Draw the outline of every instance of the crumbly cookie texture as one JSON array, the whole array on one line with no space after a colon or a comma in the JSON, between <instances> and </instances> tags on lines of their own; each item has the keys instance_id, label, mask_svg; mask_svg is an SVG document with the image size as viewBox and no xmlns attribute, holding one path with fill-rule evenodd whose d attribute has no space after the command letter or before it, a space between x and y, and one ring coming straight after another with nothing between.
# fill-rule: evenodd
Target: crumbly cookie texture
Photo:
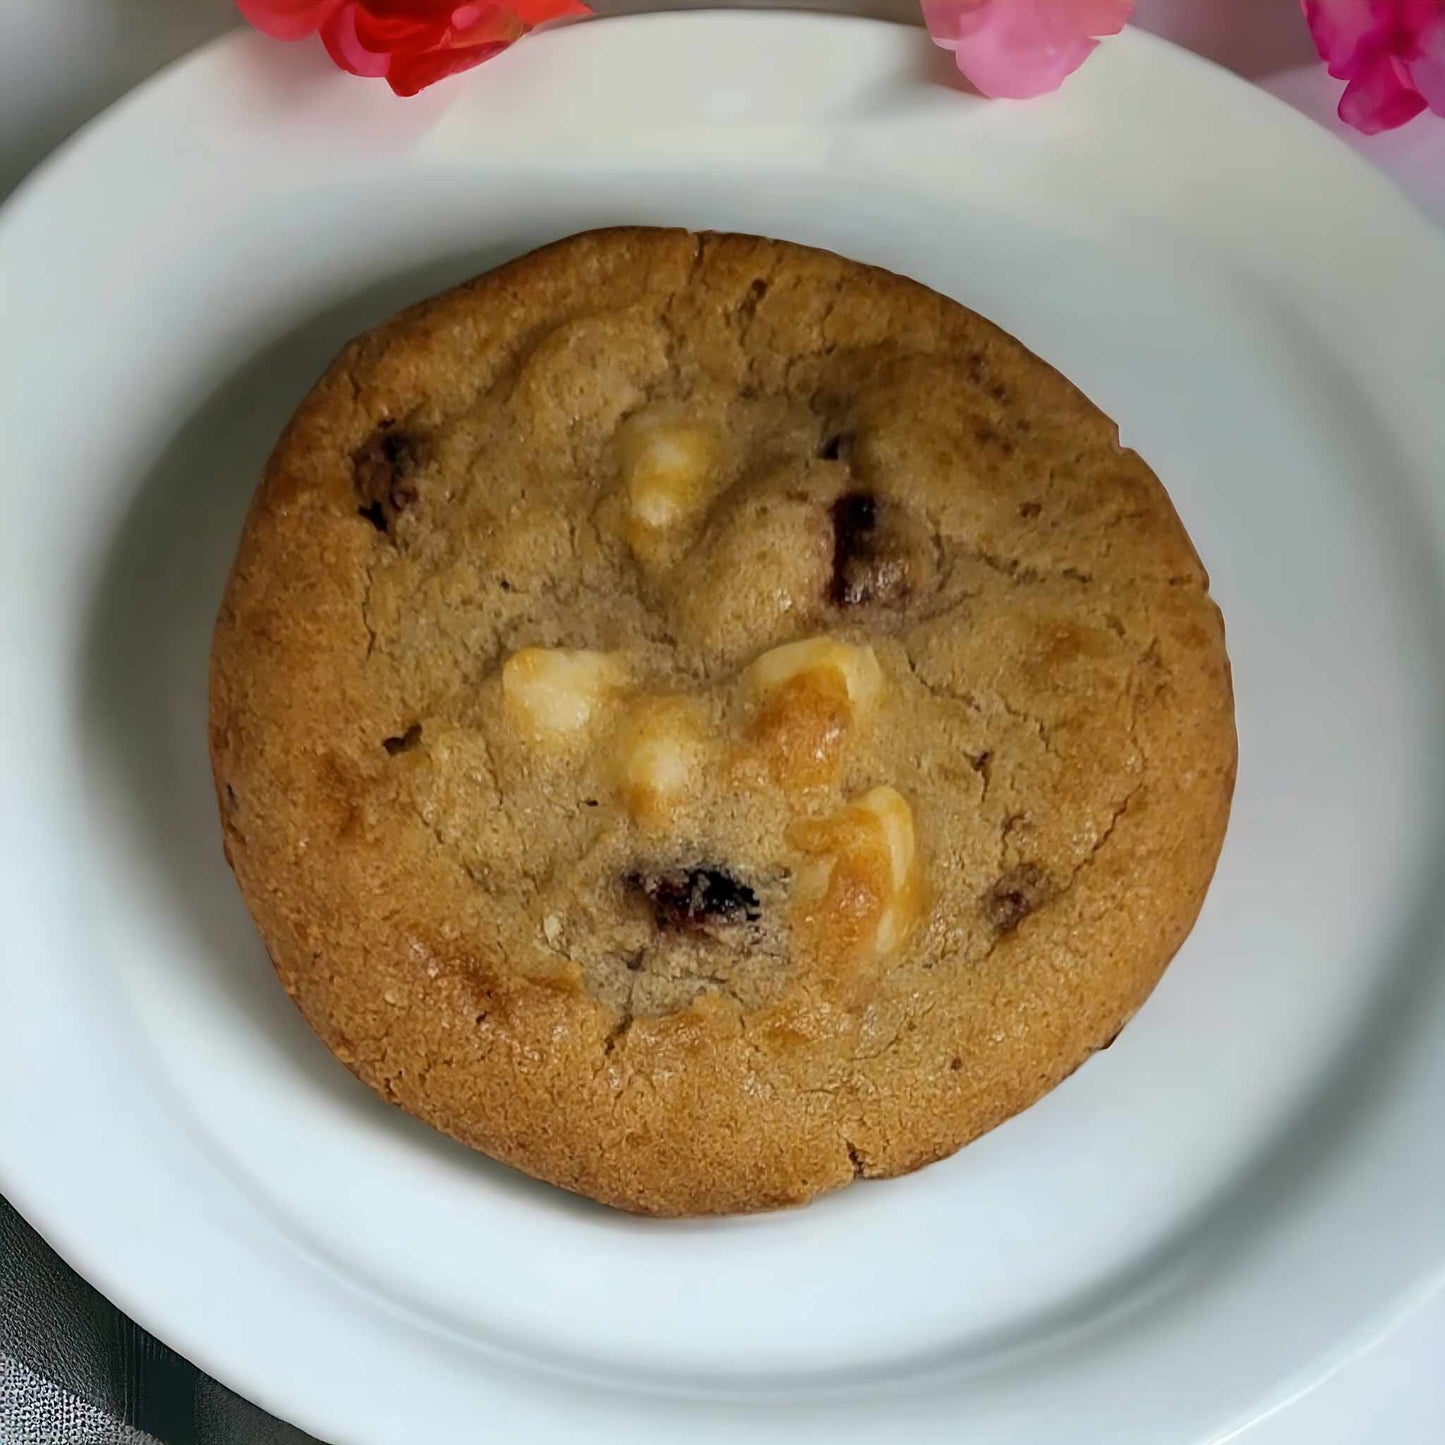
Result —
<instances>
[{"instance_id":1,"label":"crumbly cookie texture","mask_svg":"<svg viewBox=\"0 0 1445 1445\"><path fill-rule=\"evenodd\" d=\"M336 1056L383 1096L476 1148L551 1182L629 1210L674 1215L766 1209L938 1160L1027 1105L1112 1039L1144 1000L1197 917L1225 830L1236 760L1224 630L1200 564L1160 483L1079 391L993 325L912 281L798 245L747 237L629 228L571 237L411 310L349 345L304 403L274 452L247 521L214 638L210 742L228 857L283 983Z\"/></svg>"}]
</instances>

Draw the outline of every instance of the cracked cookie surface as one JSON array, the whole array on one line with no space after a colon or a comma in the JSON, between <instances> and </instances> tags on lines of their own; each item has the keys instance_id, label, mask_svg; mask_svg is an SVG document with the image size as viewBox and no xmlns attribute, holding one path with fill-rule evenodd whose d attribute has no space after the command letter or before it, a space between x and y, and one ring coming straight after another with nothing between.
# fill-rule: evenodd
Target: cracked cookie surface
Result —
<instances>
[{"instance_id":1,"label":"cracked cookie surface","mask_svg":"<svg viewBox=\"0 0 1445 1445\"><path fill-rule=\"evenodd\" d=\"M401 315L348 346L302 406L273 454L248 519L214 637L210 744L229 860L283 982L331 1050L380 1094L474 1147L558 1185L643 1213L719 1213L794 1204L857 1177L899 1174L946 1155L1039 1097L1117 1033L1146 997L1196 918L1224 836L1236 757L1224 630L1200 564L1161 485L1106 418L1059 375L990 323L912 281L796 245L747 237L624 228L563 240Z\"/></svg>"}]
</instances>

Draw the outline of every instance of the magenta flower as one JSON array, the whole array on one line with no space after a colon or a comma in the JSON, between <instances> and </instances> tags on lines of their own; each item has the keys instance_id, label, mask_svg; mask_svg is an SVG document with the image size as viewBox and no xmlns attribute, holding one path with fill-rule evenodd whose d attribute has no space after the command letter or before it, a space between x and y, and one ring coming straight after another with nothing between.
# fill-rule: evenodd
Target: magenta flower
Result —
<instances>
[{"instance_id":1,"label":"magenta flower","mask_svg":"<svg viewBox=\"0 0 1445 1445\"><path fill-rule=\"evenodd\" d=\"M1117 34L1130 18L1135 0L922 0L923 17L934 43L953 51L960 71L983 95L999 98L1029 98L1057 89L1064 79L1081 65L1103 36Z\"/></svg>"},{"instance_id":2,"label":"magenta flower","mask_svg":"<svg viewBox=\"0 0 1445 1445\"><path fill-rule=\"evenodd\" d=\"M1302 0L1304 11L1318 49L1332 76L1348 82L1339 106L1340 119L1369 135L1403 125L1427 108L1445 117L1445 0Z\"/></svg>"}]
</instances>

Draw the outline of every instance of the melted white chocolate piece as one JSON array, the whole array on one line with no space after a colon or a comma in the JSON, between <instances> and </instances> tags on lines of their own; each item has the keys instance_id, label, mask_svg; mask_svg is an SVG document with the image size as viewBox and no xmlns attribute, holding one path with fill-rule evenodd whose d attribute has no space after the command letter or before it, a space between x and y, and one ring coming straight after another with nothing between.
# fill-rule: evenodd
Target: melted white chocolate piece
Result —
<instances>
[{"instance_id":1,"label":"melted white chocolate piece","mask_svg":"<svg viewBox=\"0 0 1445 1445\"><path fill-rule=\"evenodd\" d=\"M753 710L750 733L761 749L774 780L787 787L804 787L825 783L835 774L850 729L877 705L883 686L883 673L871 647L853 645L828 636L818 636L779 646L757 657L743 676Z\"/></svg>"},{"instance_id":2,"label":"melted white chocolate piece","mask_svg":"<svg viewBox=\"0 0 1445 1445\"><path fill-rule=\"evenodd\" d=\"M889 861L891 882L896 893L901 893L912 878L916 861L916 843L912 810L900 793L890 786L874 787L853 805L875 822Z\"/></svg>"},{"instance_id":3,"label":"melted white chocolate piece","mask_svg":"<svg viewBox=\"0 0 1445 1445\"><path fill-rule=\"evenodd\" d=\"M872 646L857 646L823 634L782 645L762 654L748 668L746 676L751 689L760 698L775 693L801 677L831 672L842 680L850 704L857 714L866 711L875 704L882 690L883 674Z\"/></svg>"},{"instance_id":4,"label":"melted white chocolate piece","mask_svg":"<svg viewBox=\"0 0 1445 1445\"><path fill-rule=\"evenodd\" d=\"M822 949L883 960L899 950L921 915L922 894L913 813L907 801L891 786L878 786L829 818L802 823L794 829L794 840L811 858L799 872L796 886L803 925Z\"/></svg>"},{"instance_id":5,"label":"melted white chocolate piece","mask_svg":"<svg viewBox=\"0 0 1445 1445\"><path fill-rule=\"evenodd\" d=\"M719 455L718 440L710 429L667 408L653 408L633 415L620 426L616 438L619 463L627 497L631 541L645 546L652 534L668 531L692 521L709 503Z\"/></svg>"},{"instance_id":6,"label":"melted white chocolate piece","mask_svg":"<svg viewBox=\"0 0 1445 1445\"><path fill-rule=\"evenodd\" d=\"M618 735L614 757L618 794L625 809L636 821L653 827L665 824L695 785L711 751L705 723L696 704L679 697L650 697L637 699L628 709Z\"/></svg>"},{"instance_id":7,"label":"melted white chocolate piece","mask_svg":"<svg viewBox=\"0 0 1445 1445\"><path fill-rule=\"evenodd\" d=\"M544 741L581 733L589 727L599 709L626 683L626 671L615 655L594 651L528 647L510 656L502 667L502 691L509 716L531 741Z\"/></svg>"}]
</instances>

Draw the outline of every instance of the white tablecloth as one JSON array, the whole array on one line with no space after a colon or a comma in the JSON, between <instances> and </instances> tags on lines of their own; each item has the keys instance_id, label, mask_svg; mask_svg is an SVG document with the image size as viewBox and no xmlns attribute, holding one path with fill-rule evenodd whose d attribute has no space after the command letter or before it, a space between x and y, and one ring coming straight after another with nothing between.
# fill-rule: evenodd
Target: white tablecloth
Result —
<instances>
[{"instance_id":1,"label":"white tablecloth","mask_svg":"<svg viewBox=\"0 0 1445 1445\"><path fill-rule=\"evenodd\" d=\"M232 0L0 0L0 198L73 129L169 60L236 23ZM1445 121L1423 119L1393 134L1368 140L1348 132L1332 116L1338 88L1315 61L1297 0L1138 0L1137 23L1227 65L1335 130L1391 175L1428 212L1445 225ZM1445 1438L1445 1300L1442 1294L1316 1388L1236 1438L1236 1445L1437 1445ZM895 17L913 13L907 0L816 0L816 7ZM593 0L601 13L660 7L668 0ZM9 1445L4 1423L0 1421L0 1445Z\"/></svg>"}]
</instances>

